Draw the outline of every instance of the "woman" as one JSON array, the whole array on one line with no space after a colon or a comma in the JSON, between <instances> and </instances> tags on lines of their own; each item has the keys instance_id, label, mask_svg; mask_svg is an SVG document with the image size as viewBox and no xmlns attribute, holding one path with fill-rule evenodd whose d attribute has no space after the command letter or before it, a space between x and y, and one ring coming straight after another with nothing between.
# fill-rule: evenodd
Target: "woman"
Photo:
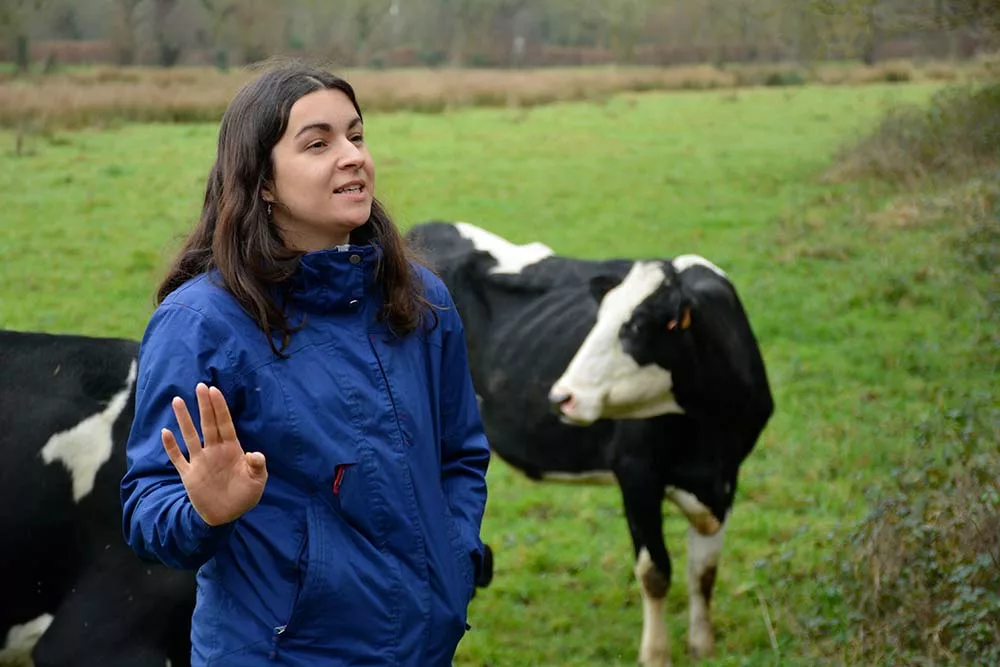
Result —
<instances>
[{"instance_id":1,"label":"woman","mask_svg":"<svg viewBox=\"0 0 1000 667\"><path fill-rule=\"evenodd\" d=\"M196 665L449 665L466 627L466 612L485 550L478 534L485 506L489 454L468 369L462 324L445 287L433 274L409 258L400 235L374 196L375 172L365 141L362 116L351 85L323 71L295 63L268 70L239 91L224 114L200 220L159 289L158 302L141 342L134 419L127 447L128 467L121 486L125 538L138 555L178 568L198 568L198 597L192 621L192 662Z\"/></svg>"}]
</instances>

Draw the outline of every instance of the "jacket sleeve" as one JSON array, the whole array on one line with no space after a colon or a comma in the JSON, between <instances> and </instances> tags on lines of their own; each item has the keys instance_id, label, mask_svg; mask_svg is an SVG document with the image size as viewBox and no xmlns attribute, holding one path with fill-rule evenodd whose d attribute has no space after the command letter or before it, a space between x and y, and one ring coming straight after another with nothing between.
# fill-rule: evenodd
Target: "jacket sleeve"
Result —
<instances>
[{"instance_id":1,"label":"jacket sleeve","mask_svg":"<svg viewBox=\"0 0 1000 667\"><path fill-rule=\"evenodd\" d=\"M221 374L227 367L227 341L213 330L209 322L197 311L179 304L163 304L155 311L140 342L134 416L126 448L126 471L120 485L125 540L142 559L159 561L177 569L195 569L212 557L217 547L232 531L234 523L213 527L204 522L193 507L178 473L165 453L160 434L163 427L173 430L183 454L188 455L171 406L173 396L183 397L200 434L200 422L194 390L198 382L220 386Z\"/></svg>"},{"instance_id":2,"label":"jacket sleeve","mask_svg":"<svg viewBox=\"0 0 1000 667\"><path fill-rule=\"evenodd\" d=\"M475 579L479 581L484 555L484 547L479 535L487 498L486 475L490 458L490 450L482 422L469 368L463 324L449 295L445 300L446 309L438 312L441 319L443 359L441 395L442 407L442 482L447 501L475 564Z\"/></svg>"}]
</instances>

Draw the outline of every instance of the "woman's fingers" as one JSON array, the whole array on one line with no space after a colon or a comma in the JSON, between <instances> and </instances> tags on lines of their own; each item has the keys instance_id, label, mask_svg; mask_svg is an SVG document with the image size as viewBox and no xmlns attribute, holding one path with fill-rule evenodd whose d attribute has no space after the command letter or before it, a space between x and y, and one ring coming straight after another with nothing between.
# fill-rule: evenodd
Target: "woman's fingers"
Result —
<instances>
[{"instance_id":1,"label":"woman's fingers","mask_svg":"<svg viewBox=\"0 0 1000 667\"><path fill-rule=\"evenodd\" d=\"M244 455L253 476L257 478L262 478L266 479L267 475L266 466L266 459L262 452L249 452Z\"/></svg>"},{"instance_id":2,"label":"woman's fingers","mask_svg":"<svg viewBox=\"0 0 1000 667\"><path fill-rule=\"evenodd\" d=\"M190 464L181 453L177 442L172 432L165 428L161 430L161 439L165 450L168 457L179 473L184 473Z\"/></svg>"},{"instance_id":3,"label":"woman's fingers","mask_svg":"<svg viewBox=\"0 0 1000 667\"><path fill-rule=\"evenodd\" d=\"M216 388L210 388L203 383L197 383L196 393L201 425L201 437L195 425L186 404L182 398L176 396L172 401L172 407L191 461L201 454L203 446L202 437L205 445L216 444L225 439L236 440L235 426L222 393ZM180 451L175 437L169 429L162 429L161 436L164 447L171 461L179 471L190 464Z\"/></svg>"},{"instance_id":4,"label":"woman's fingers","mask_svg":"<svg viewBox=\"0 0 1000 667\"><path fill-rule=\"evenodd\" d=\"M220 438L217 423L218 421L208 387L203 383L199 383L196 387L196 393L204 442L206 447L220 442Z\"/></svg>"},{"instance_id":5,"label":"woman's fingers","mask_svg":"<svg viewBox=\"0 0 1000 667\"><path fill-rule=\"evenodd\" d=\"M215 387L210 387L209 392L211 401L214 411L218 433L221 442L234 441L238 440L233 421L224 397L221 391Z\"/></svg>"},{"instance_id":6,"label":"woman's fingers","mask_svg":"<svg viewBox=\"0 0 1000 667\"><path fill-rule=\"evenodd\" d=\"M179 397L175 397L172 401L172 405L180 430L181 434L189 453L189 457L193 458L200 454L202 446L199 435L183 399Z\"/></svg>"}]
</instances>

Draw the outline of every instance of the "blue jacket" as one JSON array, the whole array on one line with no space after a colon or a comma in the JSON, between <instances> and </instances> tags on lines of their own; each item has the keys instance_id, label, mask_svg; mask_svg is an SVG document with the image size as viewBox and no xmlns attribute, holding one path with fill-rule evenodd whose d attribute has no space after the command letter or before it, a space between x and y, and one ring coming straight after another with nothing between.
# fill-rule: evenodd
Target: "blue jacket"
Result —
<instances>
[{"instance_id":1,"label":"blue jacket","mask_svg":"<svg viewBox=\"0 0 1000 667\"><path fill-rule=\"evenodd\" d=\"M292 335L287 359L275 357L262 333L231 296L206 274L178 288L154 311L140 345L135 414L127 447L128 468L121 485L124 537L139 555L178 568L197 568L198 596L192 621L193 665L402 665L418 667L449 665L467 626L466 615L483 549L479 534L485 503L489 453L468 368L462 323L442 282L424 268L417 269L429 301L438 305L439 326L395 340L375 317L382 298L372 278L380 250L372 245L306 253L293 280L292 306L308 318L306 327ZM180 437L169 400L175 395L184 396L196 425L200 423L193 391L199 380L219 387L227 399L243 449L264 452L269 476L260 504L230 524L210 528L194 510L161 444L160 428L169 427Z\"/></svg>"}]
</instances>

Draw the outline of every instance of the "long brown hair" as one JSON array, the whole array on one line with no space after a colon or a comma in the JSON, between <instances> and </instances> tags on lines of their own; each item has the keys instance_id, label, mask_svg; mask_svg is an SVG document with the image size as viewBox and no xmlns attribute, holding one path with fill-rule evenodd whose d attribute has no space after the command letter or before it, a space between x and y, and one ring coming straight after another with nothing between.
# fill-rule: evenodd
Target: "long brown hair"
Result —
<instances>
[{"instance_id":1,"label":"long brown hair","mask_svg":"<svg viewBox=\"0 0 1000 667\"><path fill-rule=\"evenodd\" d=\"M287 248L271 221L260 192L273 177L271 151L286 130L291 107L302 96L321 89L336 89L348 96L360 118L361 112L353 87L346 81L326 71L295 61L274 65L238 91L224 113L219 131L217 155L208 177L201 216L156 292L156 305L188 279L217 268L226 288L263 330L273 351L281 356L298 326L292 326L278 297L297 268L302 252ZM397 336L405 336L420 325L426 312L432 312L410 262L419 261L414 251L410 250L382 204L374 199L369 221L351 232L350 243L376 243L383 251L375 274L384 294L380 316ZM274 344L274 333L281 334L280 348Z\"/></svg>"}]
</instances>

